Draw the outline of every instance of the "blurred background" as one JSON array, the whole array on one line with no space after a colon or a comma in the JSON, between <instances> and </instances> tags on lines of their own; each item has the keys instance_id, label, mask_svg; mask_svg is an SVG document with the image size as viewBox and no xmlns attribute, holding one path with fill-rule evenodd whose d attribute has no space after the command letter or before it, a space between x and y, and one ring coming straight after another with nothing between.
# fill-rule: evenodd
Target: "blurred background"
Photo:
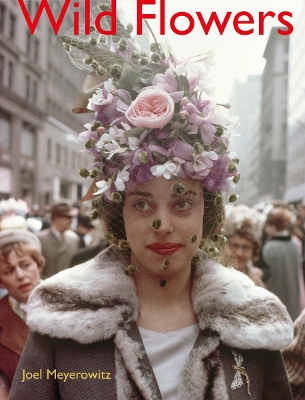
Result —
<instances>
[{"instance_id":1,"label":"blurred background","mask_svg":"<svg viewBox=\"0 0 305 400\"><path fill-rule=\"evenodd\" d=\"M213 48L216 54L216 66L212 74L213 83L217 88L215 98L219 103L231 103L231 114L240 116L239 136L234 137L233 148L238 153L242 178L236 189L240 196L238 202L253 207L259 207L276 200L297 207L305 196L305 43L304 39L305 21L305 5L303 0L259 0L255 2L247 0L208 1L196 0L187 1L175 0L166 0L166 34L177 56L193 56ZM84 130L83 125L93 119L91 114L76 115L70 110L88 71L77 69L70 61L60 39L56 36L44 11L33 36L29 31L17 0L0 0L0 200L15 199L25 203L32 214L39 213L55 201L68 200L75 204L87 191L89 182L80 177L77 171L88 163L78 141L78 134ZM222 21L226 12L231 10L232 16L241 11L249 11L254 19L252 35L237 35L230 20L222 36L214 26L206 36L195 16L198 11L207 19L214 10ZM169 21L171 16L180 11L185 11L192 15L195 21L195 29L185 37L176 35L170 30ZM123 22L136 24L136 0L117 0L118 13ZM287 19L293 24L294 30L291 35L279 35L277 31L279 24L277 17L281 11L291 12L293 16ZM156 13L156 19L149 22L160 41L158 16L160 1L156 0L156 5L143 6L143 13ZM73 26L74 2L71 2L58 34L66 32ZM264 35L258 34L258 13L269 11L275 12L275 18L266 18ZM143 50L149 49L150 35L143 24L143 36L134 39L141 44ZM33 18L41 1L24 0L30 14ZM64 1L48 0L56 18L61 11ZM177 27L184 29L189 25L184 18L177 18ZM80 1L80 12L85 1ZM92 7L97 1L90 0Z\"/></svg>"}]
</instances>

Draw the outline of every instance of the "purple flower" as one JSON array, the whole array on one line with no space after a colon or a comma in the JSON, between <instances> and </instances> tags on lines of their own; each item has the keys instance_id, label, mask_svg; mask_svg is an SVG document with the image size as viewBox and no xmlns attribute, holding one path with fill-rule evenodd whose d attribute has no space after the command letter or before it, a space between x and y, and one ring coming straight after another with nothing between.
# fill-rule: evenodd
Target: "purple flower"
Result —
<instances>
[{"instance_id":1,"label":"purple flower","mask_svg":"<svg viewBox=\"0 0 305 400\"><path fill-rule=\"evenodd\" d=\"M182 91L178 91L178 84L174 74L172 70L170 68L166 70L164 74L156 74L154 78L153 79L153 86L157 88L165 90L166 92L170 94L175 103L179 102L185 93Z\"/></svg>"}]
</instances>

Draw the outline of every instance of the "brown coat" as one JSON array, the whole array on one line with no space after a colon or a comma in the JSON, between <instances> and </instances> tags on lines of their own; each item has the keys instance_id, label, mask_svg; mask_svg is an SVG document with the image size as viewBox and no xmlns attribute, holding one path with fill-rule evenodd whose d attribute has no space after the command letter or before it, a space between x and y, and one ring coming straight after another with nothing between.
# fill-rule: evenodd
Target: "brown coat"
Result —
<instances>
[{"instance_id":1,"label":"brown coat","mask_svg":"<svg viewBox=\"0 0 305 400\"><path fill-rule=\"evenodd\" d=\"M125 275L123 262L110 247L86 263L61 272L39 285L32 294L29 304L28 324L33 331L22 357L12 386L11 400L86 400L161 400L160 391L135 322L138 315L138 300L133 278ZM192 301L200 332L192 350L184 366L178 391L182 400L250 400L245 374L249 377L251 400L292 400L291 393L279 350L289 344L292 339L292 323L285 308L273 294L257 286L245 275L233 269L225 268L202 253L202 262L194 269ZM236 373L232 366L239 364L233 355L232 348L242 357L239 367L243 367L242 385L234 391L231 387ZM37 374L30 376L22 383L24 371ZM68 374L65 383L63 373ZM90 378L89 373L98 374Z\"/></svg>"},{"instance_id":2,"label":"brown coat","mask_svg":"<svg viewBox=\"0 0 305 400\"><path fill-rule=\"evenodd\" d=\"M0 300L0 375L6 379L10 385L12 381L21 355L26 343L27 338L29 333L29 329L22 319L14 313L9 304L8 295ZM1 391L0 393L0 400L1 398Z\"/></svg>"}]
</instances>

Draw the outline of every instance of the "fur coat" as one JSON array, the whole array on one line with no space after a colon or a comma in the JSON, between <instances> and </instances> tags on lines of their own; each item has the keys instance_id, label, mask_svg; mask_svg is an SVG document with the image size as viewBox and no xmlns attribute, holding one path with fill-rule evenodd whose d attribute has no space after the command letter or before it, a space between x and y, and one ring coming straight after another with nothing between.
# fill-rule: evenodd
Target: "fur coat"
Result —
<instances>
[{"instance_id":1,"label":"fur coat","mask_svg":"<svg viewBox=\"0 0 305 400\"><path fill-rule=\"evenodd\" d=\"M124 274L124 266L111 247L86 263L61 272L40 284L32 294L29 303L31 310L27 320L32 332L15 377L10 400L51 400L62 399L75 400L79 399L132 400L162 400L159 389L135 321L138 315L138 300L133 278ZM192 300L200 331L194 346L184 366L179 389L180 400L217 400L250 399L249 392L252 400L292 400L288 382L279 350L288 345L293 338L292 323L286 309L277 297L262 288L256 287L250 279L236 270L226 268L204 255L201 264L196 267L193 280ZM24 380L26 371L39 374L37 379L30 375ZM95 378L88 378L88 372L101 373ZM237 379L240 383L234 391L230 386ZM64 382L63 374L57 377L59 372L71 373ZM75 372L85 372L86 376L75 378Z\"/></svg>"}]
</instances>

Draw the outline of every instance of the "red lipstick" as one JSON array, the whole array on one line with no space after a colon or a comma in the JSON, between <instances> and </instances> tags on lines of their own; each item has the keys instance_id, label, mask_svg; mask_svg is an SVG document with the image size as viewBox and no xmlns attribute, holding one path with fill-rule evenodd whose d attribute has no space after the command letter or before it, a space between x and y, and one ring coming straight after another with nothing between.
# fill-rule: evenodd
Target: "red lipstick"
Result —
<instances>
[{"instance_id":1,"label":"red lipstick","mask_svg":"<svg viewBox=\"0 0 305 400\"><path fill-rule=\"evenodd\" d=\"M148 248L154 252L161 255L168 255L172 254L178 250L179 250L182 245L181 244L173 243L166 243L162 244L158 243L154 243L148 246Z\"/></svg>"}]
</instances>

